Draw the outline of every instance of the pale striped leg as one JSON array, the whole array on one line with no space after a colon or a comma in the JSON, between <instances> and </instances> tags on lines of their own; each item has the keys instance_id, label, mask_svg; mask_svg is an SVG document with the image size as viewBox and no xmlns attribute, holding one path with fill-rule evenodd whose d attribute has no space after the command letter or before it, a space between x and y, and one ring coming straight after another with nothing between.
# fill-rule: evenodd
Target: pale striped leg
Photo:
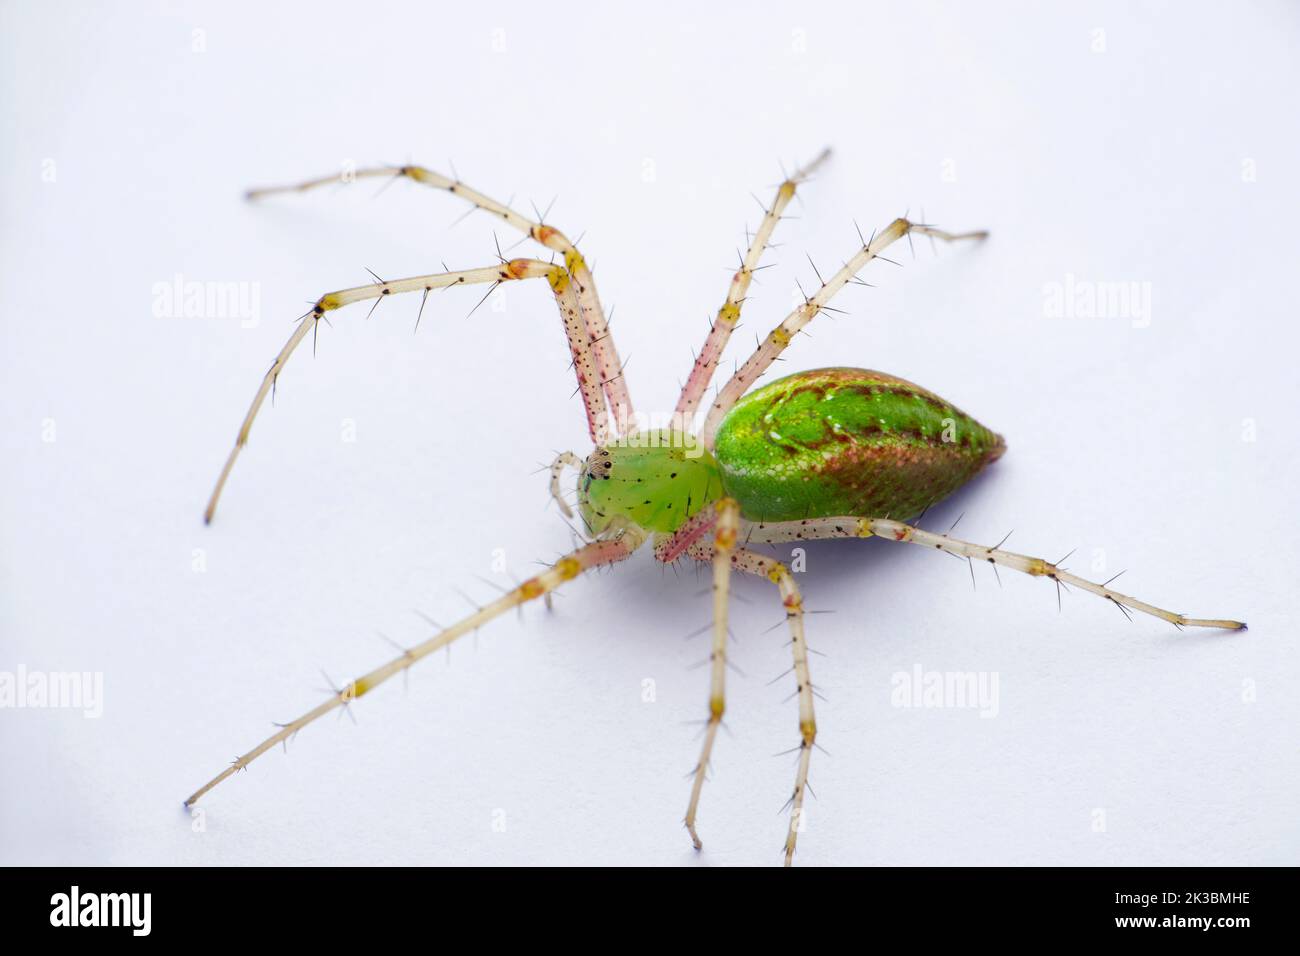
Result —
<instances>
[{"instance_id":1,"label":"pale striped leg","mask_svg":"<svg viewBox=\"0 0 1300 956\"><path fill-rule=\"evenodd\" d=\"M699 801L714 742L725 710L725 681L728 627L728 604L732 553L735 548L740 509L734 499L724 499L717 504L717 516L713 542L713 628L710 658L710 686L707 722L704 741L695 771L685 822L696 850L702 847L695 825Z\"/></svg>"},{"instance_id":2,"label":"pale striped leg","mask_svg":"<svg viewBox=\"0 0 1300 956\"><path fill-rule=\"evenodd\" d=\"M665 563L672 563L685 555L691 547L706 541L706 534L714 529L718 520L718 502L712 507L705 507L685 522L674 533L656 535L654 553L656 560ZM707 556L701 560L710 560Z\"/></svg>"},{"instance_id":3,"label":"pale striped leg","mask_svg":"<svg viewBox=\"0 0 1300 956\"><path fill-rule=\"evenodd\" d=\"M572 277L589 339L589 346L596 362L601 383L608 397L616 429L633 419L632 401L623 376L621 363L600 302L592 274L579 250L559 229L536 221L454 179L419 166L408 165L393 167L373 167L306 181L295 185L252 189L246 194L250 201L285 192L301 192L325 185L345 183L364 178L408 178L416 182L444 190L500 219L545 246L562 254L565 259L565 266Z\"/></svg>"},{"instance_id":4,"label":"pale striped leg","mask_svg":"<svg viewBox=\"0 0 1300 956\"><path fill-rule=\"evenodd\" d=\"M561 477L566 468L580 469L584 461L571 451L559 453L550 467L550 494L566 518L573 518L573 512L563 496L561 485Z\"/></svg>"},{"instance_id":5,"label":"pale striped leg","mask_svg":"<svg viewBox=\"0 0 1300 956\"><path fill-rule=\"evenodd\" d=\"M754 273L784 211L794 196L798 186L807 180L830 155L830 149L825 149L806 167L798 169L779 186L771 205L767 209L737 272L733 275L726 299L718 311L706 341L681 392L675 411L675 419L683 429L688 430L701 400L711 381L717 364L734 329L739 322L742 307Z\"/></svg>"},{"instance_id":6,"label":"pale striped leg","mask_svg":"<svg viewBox=\"0 0 1300 956\"><path fill-rule=\"evenodd\" d=\"M999 546L992 547L970 543L890 519L843 516L765 524L747 524L745 528L746 541L771 543L818 539L879 536L888 540L912 543L976 561L980 561L1009 568L1037 577L1046 577L1060 586L1074 586L1108 600L1122 609L1128 609L1154 616L1180 627L1190 626L1238 630L1246 628L1245 623L1233 620L1193 618L1155 606L1101 584L1090 581L1042 559L1004 550Z\"/></svg>"},{"instance_id":7,"label":"pale striped leg","mask_svg":"<svg viewBox=\"0 0 1300 956\"><path fill-rule=\"evenodd\" d=\"M687 825L697 850L701 844L694 827L695 814L703 782L703 777L724 707L723 694L725 677L726 599L730 568L763 577L778 585L790 628L793 664L799 702L800 755L795 785L790 802L791 814L785 847L785 865L791 865L798 834L802 829L802 816L812 749L816 736L814 705L800 593L789 570L778 561L748 549L735 547L735 534L726 515L736 506L733 499L724 499L715 507L701 511L671 535L661 536L656 543L655 557L666 563L685 556L702 561L712 561L714 573L714 641L710 660L713 668L709 718L701 761L697 766L687 818ZM716 529L713 539L709 540L708 531Z\"/></svg>"},{"instance_id":8,"label":"pale striped leg","mask_svg":"<svg viewBox=\"0 0 1300 956\"><path fill-rule=\"evenodd\" d=\"M791 812L784 850L786 867L792 865L798 834L804 827L803 813L812 751L816 738L816 726L813 688L808 661L808 649L804 627L801 595L788 568L777 560L742 547L729 558L734 569L765 578L778 585L790 632L794 674L797 688L800 741L795 784L789 803ZM709 549L707 541L693 543L688 549L688 555L701 560L716 559L716 553Z\"/></svg>"},{"instance_id":9,"label":"pale striped leg","mask_svg":"<svg viewBox=\"0 0 1300 956\"><path fill-rule=\"evenodd\" d=\"M245 769L252 761L276 745L289 739L307 725L335 709L345 706L433 652L474 631L513 608L548 594L564 582L572 580L587 570L621 561L634 552L645 540L645 533L633 528L611 539L590 543L561 559L544 572L526 581L476 612L408 650L402 655L350 682L319 705L291 722L279 726L277 732L243 755L186 799L185 806L192 805L211 789L238 771Z\"/></svg>"},{"instance_id":10,"label":"pale striped leg","mask_svg":"<svg viewBox=\"0 0 1300 956\"><path fill-rule=\"evenodd\" d=\"M725 710L725 684L728 626L728 601L731 569L739 519L739 506L734 499L724 498L697 514L674 534L661 536L655 546L656 559L670 563L693 546L703 546L713 558L713 627L710 657L710 688L707 720L700 758L693 772L693 780L685 823L696 850L703 847L695 826L699 802L717 732Z\"/></svg>"},{"instance_id":11,"label":"pale striped leg","mask_svg":"<svg viewBox=\"0 0 1300 956\"><path fill-rule=\"evenodd\" d=\"M570 274L562 267L535 259L514 259L492 266L469 270L428 275L377 283L329 293L320 297L311 311L302 318L264 377L243 420L234 445L223 467L205 510L205 522L211 521L224 486L239 454L247 441L254 419L288 359L310 331L315 332L318 323L326 313L357 302L380 299L393 294L420 292L425 296L433 289L480 283L499 284L506 281L543 277L549 281L560 309L593 442L601 445L607 437L608 413L596 366Z\"/></svg>"},{"instance_id":12,"label":"pale striped leg","mask_svg":"<svg viewBox=\"0 0 1300 956\"><path fill-rule=\"evenodd\" d=\"M712 451L717 430L724 416L787 347L795 335L826 307L833 296L856 277L857 273L896 240L912 233L948 240L985 238L988 234L984 231L955 234L900 218L891 223L885 230L872 236L849 261L770 333L721 390L707 415L702 434L706 448Z\"/></svg>"}]
</instances>

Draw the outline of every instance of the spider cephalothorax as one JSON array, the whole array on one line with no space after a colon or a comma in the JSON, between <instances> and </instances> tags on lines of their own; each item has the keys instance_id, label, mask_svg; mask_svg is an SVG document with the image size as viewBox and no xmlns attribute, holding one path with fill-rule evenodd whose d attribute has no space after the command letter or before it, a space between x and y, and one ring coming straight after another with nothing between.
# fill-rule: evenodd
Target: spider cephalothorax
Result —
<instances>
[{"instance_id":1,"label":"spider cephalothorax","mask_svg":"<svg viewBox=\"0 0 1300 956\"><path fill-rule=\"evenodd\" d=\"M597 449L584 462L577 481L579 510L589 534L603 534L616 517L651 532L674 532L684 521L724 495L718 464L695 436L677 430L638 431Z\"/></svg>"},{"instance_id":2,"label":"spider cephalothorax","mask_svg":"<svg viewBox=\"0 0 1300 956\"><path fill-rule=\"evenodd\" d=\"M698 432L691 427L740 315L753 274L796 188L828 153L783 181L752 238L671 417L681 428L638 431L625 427L636 418L620 363L589 268L575 245L559 229L537 222L453 179L417 166L366 169L286 188L293 190L360 178L397 177L445 190L519 230L563 258L563 265L536 259L501 260L482 268L385 281L321 295L282 349L261 383L209 501L205 517L209 520L259 409L291 354L328 311L401 293L422 292L420 314L431 290L463 285L546 279L557 301L595 451L584 460L567 451L551 465L551 492L566 515L572 514L559 485L565 469L578 468L578 505L588 539L582 546L479 610L356 679L243 755L185 801L190 805L221 781L324 714L346 705L416 662L509 610L549 593L588 570L622 561L653 538L655 557L667 563L685 557L713 564L713 624L707 723L685 821L697 849L696 814L712 748L724 713L729 581L734 571L761 576L777 585L788 623L798 710L799 755L785 844L787 866L794 854L817 729L800 593L790 569L754 546L805 539L879 536L1005 567L1102 596L1125 612L1138 610L1181 626L1243 629L1239 621L1193 618L1159 608L1035 557L957 539L918 528L903 521L953 492L1005 451L1002 438L928 390L894 376L856 368L833 368L795 374L749 392L801 330L888 245L913 234L948 240L984 238L984 232L955 234L901 218L866 238L846 263L773 329L718 391ZM283 190L252 191L251 199Z\"/></svg>"}]
</instances>

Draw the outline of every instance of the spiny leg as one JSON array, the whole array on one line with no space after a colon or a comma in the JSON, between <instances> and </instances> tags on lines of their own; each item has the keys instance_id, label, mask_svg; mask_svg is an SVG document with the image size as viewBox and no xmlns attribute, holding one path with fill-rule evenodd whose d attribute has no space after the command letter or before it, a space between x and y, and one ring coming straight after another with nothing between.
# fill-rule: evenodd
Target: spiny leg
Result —
<instances>
[{"instance_id":1,"label":"spiny leg","mask_svg":"<svg viewBox=\"0 0 1300 956\"><path fill-rule=\"evenodd\" d=\"M739 524L739 505L734 499L724 498L694 516L671 535L663 535L656 541L655 556L659 560L669 564L693 547L703 547L713 560L713 625L710 658L710 686L708 715L700 758L693 772L693 780L685 822L694 846L698 851L703 846L695 826L699 802L717 732L725 710L725 684L728 629L728 602L732 561Z\"/></svg>"},{"instance_id":2,"label":"spiny leg","mask_svg":"<svg viewBox=\"0 0 1300 956\"><path fill-rule=\"evenodd\" d=\"M736 501L728 498L696 514L672 534L660 537L655 546L655 558L667 564L683 556L714 563L714 619L710 713L701 760L697 765L686 822L697 850L701 845L694 824L705 771L724 708L727 596L731 568L763 577L778 585L790 629L794 671L799 699L800 754L795 786L790 803L792 809L785 847L785 865L791 865L802 815L812 749L817 732L800 593L789 570L778 561L737 545L730 515L739 510ZM711 541L707 534L711 529L715 532Z\"/></svg>"},{"instance_id":3,"label":"spiny leg","mask_svg":"<svg viewBox=\"0 0 1300 956\"><path fill-rule=\"evenodd\" d=\"M831 538L867 537L876 536L894 541L907 542L942 551L973 561L983 561L1054 581L1058 588L1074 586L1099 596L1124 609L1130 609L1154 616L1180 627L1190 626L1238 630L1246 628L1245 623L1233 620L1193 618L1161 608L1111 589L1108 582L1100 584L1087 580L1043 559L1004 550L999 545L991 547L967 542L891 519L843 516L798 521L747 525L744 530L746 541L770 543Z\"/></svg>"},{"instance_id":4,"label":"spiny leg","mask_svg":"<svg viewBox=\"0 0 1300 956\"><path fill-rule=\"evenodd\" d=\"M816 739L816 725L814 703L814 688L811 681L801 595L788 568L775 559L741 546L731 556L732 567L743 572L766 578L778 585L790 632L794 674L797 687L800 740L798 765L794 788L789 803L791 812L784 850L786 867L792 865L798 834L802 829L804 799L807 791L811 755ZM706 541L697 541L687 548L688 555L701 560L716 559L716 553L711 552Z\"/></svg>"},{"instance_id":5,"label":"spiny leg","mask_svg":"<svg viewBox=\"0 0 1300 956\"><path fill-rule=\"evenodd\" d=\"M795 335L826 307L833 296L856 277L857 273L892 243L909 234L927 235L949 241L986 238L987 233L982 231L954 234L926 225L913 223L902 217L894 221L884 230L865 241L857 253L810 297L771 332L720 391L707 416L702 434L706 447L712 450L716 433L724 416L758 378L787 347Z\"/></svg>"},{"instance_id":6,"label":"spiny leg","mask_svg":"<svg viewBox=\"0 0 1300 956\"><path fill-rule=\"evenodd\" d=\"M185 806L191 806L210 790L276 745L290 738L307 725L341 706L345 706L438 649L475 630L507 611L551 592L564 582L572 580L587 570L621 561L633 553L645 540L645 534L637 529L629 529L611 538L590 543L562 558L541 574L531 578L471 615L407 650L400 656L353 680L322 703L291 722L279 726L277 732L243 755L186 799Z\"/></svg>"},{"instance_id":7,"label":"spiny leg","mask_svg":"<svg viewBox=\"0 0 1300 956\"><path fill-rule=\"evenodd\" d=\"M454 179L420 166L408 165L367 168L310 180L294 185L253 189L246 193L247 199L256 200L272 195L289 192L301 192L325 185L345 183L364 178L404 178L448 192L503 221L545 246L562 254L568 271L573 279L591 350L599 372L599 379L608 397L617 428L634 417L631 399L622 372L622 366L599 299L592 274L578 248L558 229L534 220Z\"/></svg>"},{"instance_id":8,"label":"spiny leg","mask_svg":"<svg viewBox=\"0 0 1300 956\"><path fill-rule=\"evenodd\" d=\"M705 343L681 392L675 411L675 419L687 431L701 400L711 381L717 364L734 329L738 325L742 308L754 273L777 225L800 184L806 181L831 154L828 147L805 167L798 169L779 186L771 205L767 209L737 272L733 275L726 299L719 309Z\"/></svg>"},{"instance_id":9,"label":"spiny leg","mask_svg":"<svg viewBox=\"0 0 1300 956\"><path fill-rule=\"evenodd\" d=\"M563 472L567 468L581 469L584 461L571 451L566 451L557 455L550 467L550 494L566 518L573 518L572 510L564 498L560 483Z\"/></svg>"},{"instance_id":10,"label":"spiny leg","mask_svg":"<svg viewBox=\"0 0 1300 956\"><path fill-rule=\"evenodd\" d=\"M723 499L717 503L717 518L713 541L713 625L710 675L709 714L704 741L695 773L685 821L695 848L700 849L702 844L695 827L695 822L706 771L710 761L712 748L725 710L725 679L728 630L728 604L731 568L731 555L735 548L739 517L739 509L735 499Z\"/></svg>"},{"instance_id":11,"label":"spiny leg","mask_svg":"<svg viewBox=\"0 0 1300 956\"><path fill-rule=\"evenodd\" d=\"M493 266L461 271L427 275L372 284L328 293L319 298L309 313L303 317L265 375L243 420L234 445L223 467L205 510L205 522L211 523L221 493L238 456L247 441L254 419L288 359L310 331L315 332L318 323L327 312L355 303L407 292L422 292L425 297L432 289L483 283L499 284L506 281L534 278L547 278L560 308L593 441L600 445L607 436L608 413L596 366L571 278L564 267L534 259L513 259Z\"/></svg>"}]
</instances>

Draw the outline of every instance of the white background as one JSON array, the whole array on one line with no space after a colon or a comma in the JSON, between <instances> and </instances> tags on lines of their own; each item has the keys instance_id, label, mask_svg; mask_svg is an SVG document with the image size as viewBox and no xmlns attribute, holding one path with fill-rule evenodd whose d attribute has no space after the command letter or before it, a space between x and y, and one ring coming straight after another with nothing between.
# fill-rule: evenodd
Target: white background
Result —
<instances>
[{"instance_id":1,"label":"white background","mask_svg":"<svg viewBox=\"0 0 1300 956\"><path fill-rule=\"evenodd\" d=\"M946 227L992 229L985 246L897 251L902 270L879 262L836 303L851 315L817 320L780 371L838 363L883 368L934 389L1008 437L1008 456L926 520L987 544L1016 529L1009 545L1103 579L1126 567L1125 590L1188 613L1246 618L1249 633L1185 632L1070 593L1060 614L1051 584L977 567L885 541L813 545L802 583L810 616L820 735L800 864L1251 864L1300 862L1295 531L1296 422L1297 12L1286 4L978 5L747 5L744 14L692 4L638 4L618 13L531 4L194 4L100 6L8 2L0 16L6 176L1 177L0 670L103 672L103 717L64 710L0 710L0 863L475 863L776 864L783 833L797 725L791 683L779 604L766 581L738 583L728 717L701 812L702 855L680 827L706 703L706 638L683 639L710 619L705 577L656 566L648 553L494 625L352 707L357 722L329 717L208 796L200 833L180 800L272 728L321 700L322 668L338 683L371 667L429 632L413 608L447 621L519 579L572 544L536 469L560 449L590 450L554 308L544 284L510 286L498 310L460 289L432 299L415 337L416 298L345 310L284 372L210 529L200 511L257 382L310 300L343 286L493 261L493 223L407 181L244 204L243 188L339 171L343 163L424 162L525 208L559 197L550 220L584 239L641 409L669 411L759 209L786 167L831 143L837 154L778 230L777 268L761 273L727 363L789 310L793 289L854 251L853 221L880 226L908 209ZM915 668L997 674L999 713L891 707L891 675ZM257 283L260 319L155 317L154 286L175 278ZM1076 281L1150 283L1151 319L1048 317L1044 286Z\"/></svg>"}]
</instances>

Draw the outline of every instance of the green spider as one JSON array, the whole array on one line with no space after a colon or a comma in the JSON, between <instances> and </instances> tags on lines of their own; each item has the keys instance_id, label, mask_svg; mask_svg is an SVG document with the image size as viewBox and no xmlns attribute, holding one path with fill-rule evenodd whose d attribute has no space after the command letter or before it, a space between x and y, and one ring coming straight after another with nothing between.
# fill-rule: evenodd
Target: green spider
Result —
<instances>
[{"instance_id":1,"label":"green spider","mask_svg":"<svg viewBox=\"0 0 1300 956\"><path fill-rule=\"evenodd\" d=\"M563 265L523 257L472 270L427 275L336 291L320 297L280 351L253 399L206 509L208 523L255 417L289 356L326 313L350 304L408 292L422 292L421 311L433 288L546 278L559 305L595 450L584 460L567 451L551 465L551 493L566 515L573 516L560 488L565 469L578 470L578 507L589 542L486 606L350 683L240 757L184 801L191 806L216 785L323 715L353 701L433 652L525 602L540 598L586 571L624 560L652 538L655 557L666 564L684 557L713 564L713 618L708 719L684 821L695 847L701 848L695 820L706 771L725 708L728 596L732 569L770 579L779 589L790 632L798 701L799 755L784 852L786 866L794 855L817 730L800 591L786 565L747 546L839 537L883 537L1013 569L1092 592L1121 607L1154 615L1179 626L1244 629L1238 621L1184 617L1079 577L1047 561L926 531L904 522L955 491L1005 451L1004 439L926 389L885 373L853 368L829 368L795 374L747 392L793 340L861 270L895 241L916 234L947 240L983 239L985 232L955 234L901 218L864 241L850 260L776 327L718 392L698 432L691 428L727 341L737 324L750 282L778 222L799 186L830 154L825 151L778 186L678 399L671 429L635 431L633 407L590 270L578 249L559 230L528 218L451 178L417 166L371 168L287 187L250 191L249 198L371 177L402 177L451 192L563 256Z\"/></svg>"}]
</instances>

